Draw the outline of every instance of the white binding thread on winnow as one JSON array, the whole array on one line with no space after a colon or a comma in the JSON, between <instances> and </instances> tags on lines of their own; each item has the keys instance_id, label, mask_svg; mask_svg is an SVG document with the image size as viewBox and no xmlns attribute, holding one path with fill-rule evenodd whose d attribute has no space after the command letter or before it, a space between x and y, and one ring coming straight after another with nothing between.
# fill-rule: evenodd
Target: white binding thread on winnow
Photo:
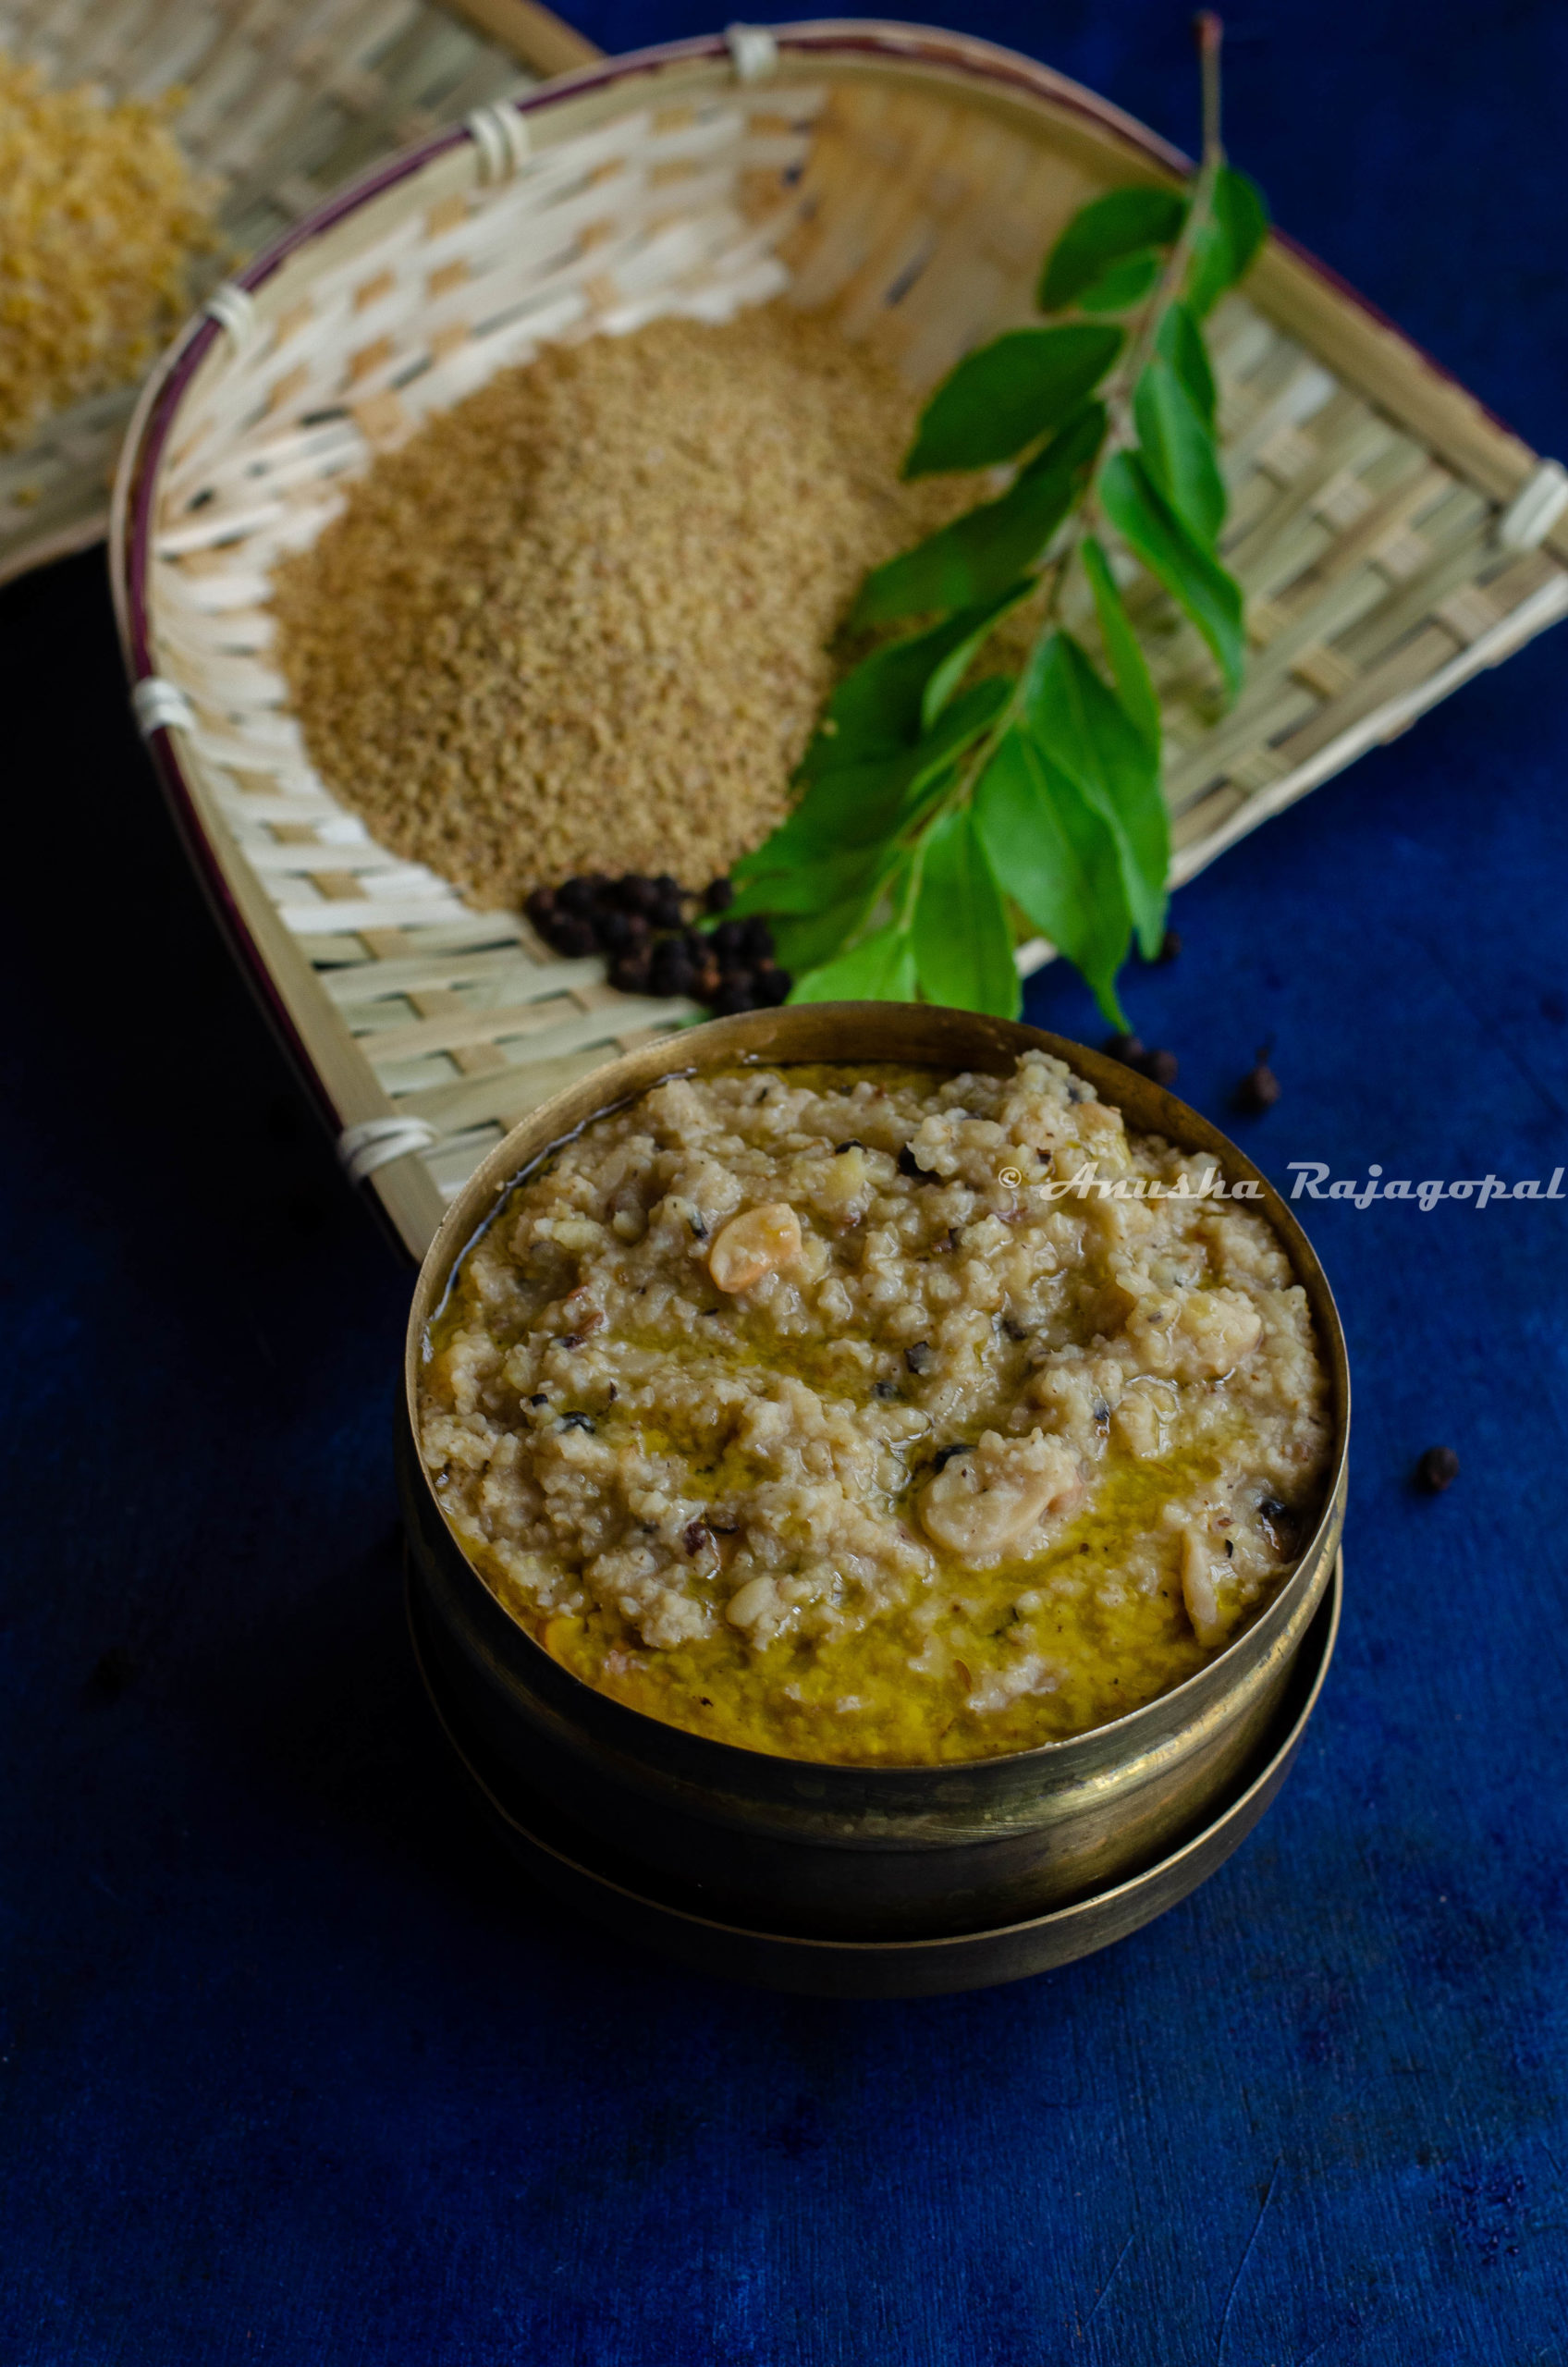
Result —
<instances>
[{"instance_id":1,"label":"white binding thread on winnow","mask_svg":"<svg viewBox=\"0 0 1568 2367\"><path fill-rule=\"evenodd\" d=\"M178 729L188 731L195 728L196 717L188 696L177 684L155 673L143 678L134 684L130 696L133 713L142 738L149 739L159 730Z\"/></svg>"},{"instance_id":2,"label":"white binding thread on winnow","mask_svg":"<svg viewBox=\"0 0 1568 2367\"><path fill-rule=\"evenodd\" d=\"M351 1184L359 1184L382 1167L411 1153L429 1148L438 1139L434 1127L415 1118L392 1116L361 1122L341 1130L336 1147L337 1159Z\"/></svg>"},{"instance_id":3,"label":"white binding thread on winnow","mask_svg":"<svg viewBox=\"0 0 1568 2367\"><path fill-rule=\"evenodd\" d=\"M724 37L731 56L736 80L744 84L759 80L773 73L778 63L778 48L774 33L766 28L736 23L727 27Z\"/></svg>"},{"instance_id":4,"label":"white binding thread on winnow","mask_svg":"<svg viewBox=\"0 0 1568 2367\"><path fill-rule=\"evenodd\" d=\"M227 333L234 352L238 355L251 343L256 330L256 308L253 300L248 292L231 283L224 282L213 290L202 309Z\"/></svg>"},{"instance_id":5,"label":"white binding thread on winnow","mask_svg":"<svg viewBox=\"0 0 1568 2367\"><path fill-rule=\"evenodd\" d=\"M512 105L494 104L475 110L464 122L476 149L479 185L487 187L510 181L531 153L531 139L527 121Z\"/></svg>"},{"instance_id":6,"label":"white binding thread on winnow","mask_svg":"<svg viewBox=\"0 0 1568 2367\"><path fill-rule=\"evenodd\" d=\"M1500 520L1496 538L1502 548L1523 552L1537 547L1568 507L1568 472L1560 461L1549 459L1539 462Z\"/></svg>"}]
</instances>

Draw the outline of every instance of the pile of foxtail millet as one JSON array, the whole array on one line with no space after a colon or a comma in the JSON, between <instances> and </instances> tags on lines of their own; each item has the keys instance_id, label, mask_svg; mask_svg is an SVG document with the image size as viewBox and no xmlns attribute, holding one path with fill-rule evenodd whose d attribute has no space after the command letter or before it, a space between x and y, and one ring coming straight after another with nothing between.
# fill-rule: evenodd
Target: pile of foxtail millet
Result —
<instances>
[{"instance_id":1,"label":"pile of foxtail millet","mask_svg":"<svg viewBox=\"0 0 1568 2367\"><path fill-rule=\"evenodd\" d=\"M950 480L900 483L917 401L892 372L827 323L775 303L718 325L667 317L627 336L594 336L505 371L371 464L312 546L279 565L273 583L277 655L312 763L391 852L431 866L484 908L518 906L530 890L613 865L702 881L725 872L786 814L791 776L839 669L830 647L865 571L943 520L962 497Z\"/></svg>"}]
</instances>

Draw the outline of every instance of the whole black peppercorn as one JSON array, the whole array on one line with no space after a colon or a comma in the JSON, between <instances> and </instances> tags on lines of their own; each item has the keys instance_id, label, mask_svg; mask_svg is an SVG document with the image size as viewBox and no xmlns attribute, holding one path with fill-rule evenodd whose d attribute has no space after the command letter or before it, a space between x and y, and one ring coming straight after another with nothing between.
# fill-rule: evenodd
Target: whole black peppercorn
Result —
<instances>
[{"instance_id":1,"label":"whole black peppercorn","mask_svg":"<svg viewBox=\"0 0 1568 2367\"><path fill-rule=\"evenodd\" d=\"M1232 1097L1233 1105L1242 1114L1259 1115L1276 1104L1280 1096L1280 1086L1277 1077L1268 1063L1272 1040L1259 1048L1255 1057L1255 1066L1239 1081Z\"/></svg>"},{"instance_id":2,"label":"whole black peppercorn","mask_svg":"<svg viewBox=\"0 0 1568 2367\"><path fill-rule=\"evenodd\" d=\"M755 1007L748 979L743 986L738 977L732 976L722 983L713 1000L712 1008L717 1016L738 1015Z\"/></svg>"},{"instance_id":3,"label":"whole black peppercorn","mask_svg":"<svg viewBox=\"0 0 1568 2367\"><path fill-rule=\"evenodd\" d=\"M753 963L772 958L776 950L774 938L767 922L760 916L753 916L741 923L741 949Z\"/></svg>"},{"instance_id":4,"label":"whole black peppercorn","mask_svg":"<svg viewBox=\"0 0 1568 2367\"><path fill-rule=\"evenodd\" d=\"M647 920L658 900L658 891L654 881L643 875L624 875L618 887L617 899L621 908Z\"/></svg>"},{"instance_id":5,"label":"whole black peppercorn","mask_svg":"<svg viewBox=\"0 0 1568 2367\"><path fill-rule=\"evenodd\" d=\"M556 901L554 892L547 887L540 887L532 891L526 901L524 909L531 921L542 930L546 929L554 915Z\"/></svg>"},{"instance_id":6,"label":"whole black peppercorn","mask_svg":"<svg viewBox=\"0 0 1568 2367\"><path fill-rule=\"evenodd\" d=\"M652 923L656 928L677 930L683 926L684 917L679 889L665 889L662 886L657 889L649 914Z\"/></svg>"},{"instance_id":7,"label":"whole black peppercorn","mask_svg":"<svg viewBox=\"0 0 1568 2367\"><path fill-rule=\"evenodd\" d=\"M1163 1087L1173 1084L1179 1073L1179 1060L1171 1050L1158 1049L1148 1052L1140 1065L1145 1074Z\"/></svg>"},{"instance_id":8,"label":"whole black peppercorn","mask_svg":"<svg viewBox=\"0 0 1568 2367\"><path fill-rule=\"evenodd\" d=\"M624 954L613 963L609 972L609 983L619 991L630 994L646 995L650 990L650 960L646 950L640 950Z\"/></svg>"},{"instance_id":9,"label":"whole black peppercorn","mask_svg":"<svg viewBox=\"0 0 1568 2367\"><path fill-rule=\"evenodd\" d=\"M726 911L734 900L735 892L732 881L728 877L720 877L711 882L705 891L704 901L706 909L711 914Z\"/></svg>"},{"instance_id":10,"label":"whole black peppercorn","mask_svg":"<svg viewBox=\"0 0 1568 2367\"><path fill-rule=\"evenodd\" d=\"M650 981L653 992L661 996L690 995L693 983L692 966L679 940L666 939L655 947L650 964Z\"/></svg>"},{"instance_id":11,"label":"whole black peppercorn","mask_svg":"<svg viewBox=\"0 0 1568 2367\"><path fill-rule=\"evenodd\" d=\"M589 921L568 913L557 915L549 933L549 940L555 950L566 959L587 958L598 950L597 933Z\"/></svg>"},{"instance_id":12,"label":"whole black peppercorn","mask_svg":"<svg viewBox=\"0 0 1568 2367\"><path fill-rule=\"evenodd\" d=\"M1139 1067L1145 1057L1146 1049L1140 1038L1133 1034L1117 1034L1106 1039L1102 1049L1109 1056L1131 1067Z\"/></svg>"},{"instance_id":13,"label":"whole black peppercorn","mask_svg":"<svg viewBox=\"0 0 1568 2367\"><path fill-rule=\"evenodd\" d=\"M711 933L711 943L722 961L741 953L744 929L744 922L729 920L721 922Z\"/></svg>"},{"instance_id":14,"label":"whole black peppercorn","mask_svg":"<svg viewBox=\"0 0 1568 2367\"><path fill-rule=\"evenodd\" d=\"M793 983L791 975L770 961L759 964L753 975L753 992L758 1005L762 1007L775 1007L787 1001Z\"/></svg>"},{"instance_id":15,"label":"whole black peppercorn","mask_svg":"<svg viewBox=\"0 0 1568 2367\"><path fill-rule=\"evenodd\" d=\"M611 954L624 951L632 943L632 922L623 912L613 908L602 914L597 922L597 934L603 949Z\"/></svg>"},{"instance_id":16,"label":"whole black peppercorn","mask_svg":"<svg viewBox=\"0 0 1568 2367\"><path fill-rule=\"evenodd\" d=\"M1417 1479L1423 1490L1437 1495L1446 1490L1459 1476L1460 1462L1456 1453L1450 1447L1438 1446L1427 1449L1421 1456L1416 1467Z\"/></svg>"},{"instance_id":17,"label":"whole black peppercorn","mask_svg":"<svg viewBox=\"0 0 1568 2367\"><path fill-rule=\"evenodd\" d=\"M556 891L555 902L559 911L575 916L585 917L591 913L598 899L590 881L582 877L574 877L563 882Z\"/></svg>"}]
</instances>

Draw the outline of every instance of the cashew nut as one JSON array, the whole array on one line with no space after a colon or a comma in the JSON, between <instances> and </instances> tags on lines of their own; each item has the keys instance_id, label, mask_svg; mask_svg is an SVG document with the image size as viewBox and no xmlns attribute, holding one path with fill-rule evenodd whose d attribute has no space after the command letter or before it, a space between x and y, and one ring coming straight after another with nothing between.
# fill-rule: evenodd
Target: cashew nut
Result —
<instances>
[{"instance_id":1,"label":"cashew nut","mask_svg":"<svg viewBox=\"0 0 1568 2367\"><path fill-rule=\"evenodd\" d=\"M995 1563L1021 1546L1047 1513L1065 1511L1082 1492L1084 1483L1074 1456L1060 1441L1035 1435L1024 1440L1005 1441L992 1432L976 1447L949 1459L926 1487L920 1507L920 1519L932 1541L975 1568Z\"/></svg>"},{"instance_id":2,"label":"cashew nut","mask_svg":"<svg viewBox=\"0 0 1568 2367\"><path fill-rule=\"evenodd\" d=\"M1225 1641L1229 1627L1219 1609L1213 1565L1207 1549L1190 1529L1183 1534L1182 1549L1182 1585L1183 1600L1197 1640L1206 1649L1213 1649Z\"/></svg>"},{"instance_id":3,"label":"cashew nut","mask_svg":"<svg viewBox=\"0 0 1568 2367\"><path fill-rule=\"evenodd\" d=\"M1117 1439L1133 1456L1142 1459L1161 1453L1168 1443L1170 1421L1178 1410L1179 1399L1174 1383L1139 1376L1133 1381L1111 1414L1111 1424Z\"/></svg>"},{"instance_id":4,"label":"cashew nut","mask_svg":"<svg viewBox=\"0 0 1568 2367\"><path fill-rule=\"evenodd\" d=\"M741 1211L722 1226L712 1242L707 1261L710 1277L718 1290L733 1294L751 1289L771 1272L799 1258L802 1244L802 1227L794 1209L786 1202L767 1202Z\"/></svg>"},{"instance_id":5,"label":"cashew nut","mask_svg":"<svg viewBox=\"0 0 1568 2367\"><path fill-rule=\"evenodd\" d=\"M778 1602L777 1588L771 1576L760 1576L744 1582L726 1605L726 1618L733 1625L743 1630L751 1628L774 1612Z\"/></svg>"}]
</instances>

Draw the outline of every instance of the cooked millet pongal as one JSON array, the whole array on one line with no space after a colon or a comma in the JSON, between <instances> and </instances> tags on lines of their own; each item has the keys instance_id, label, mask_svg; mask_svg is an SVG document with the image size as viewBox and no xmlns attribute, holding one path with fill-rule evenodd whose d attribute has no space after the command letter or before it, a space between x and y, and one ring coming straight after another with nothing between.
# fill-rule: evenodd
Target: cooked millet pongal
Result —
<instances>
[{"instance_id":1,"label":"cooked millet pongal","mask_svg":"<svg viewBox=\"0 0 1568 2367\"><path fill-rule=\"evenodd\" d=\"M667 1721L753 1748L806 1759L910 1764L995 1755L1081 1732L1146 1702L1199 1668L1277 1592L1317 1519L1330 1440L1327 1386L1305 1294L1262 1211L1212 1195L1213 1164L1136 1133L1060 1061L1030 1051L1009 1077L892 1069L750 1067L672 1079L592 1124L516 1187L462 1262L429 1343L421 1404L423 1453L456 1536L500 1599L559 1661L595 1686Z\"/></svg>"}]
</instances>

